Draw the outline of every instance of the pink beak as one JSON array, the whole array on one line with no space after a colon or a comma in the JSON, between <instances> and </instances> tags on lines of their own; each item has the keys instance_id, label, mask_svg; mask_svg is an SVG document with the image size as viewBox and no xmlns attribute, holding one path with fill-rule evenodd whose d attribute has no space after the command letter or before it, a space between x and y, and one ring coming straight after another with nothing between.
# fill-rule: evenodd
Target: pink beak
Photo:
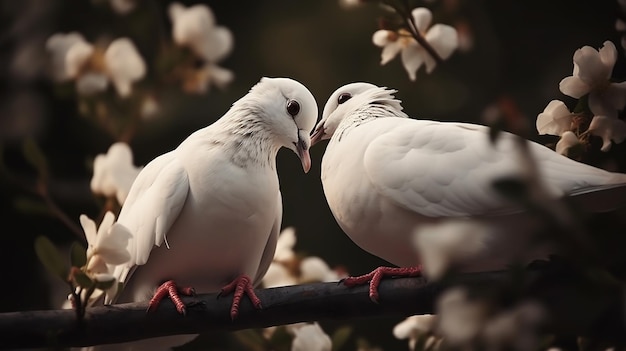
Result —
<instances>
[{"instance_id":1,"label":"pink beak","mask_svg":"<svg viewBox=\"0 0 626 351\"><path fill-rule=\"evenodd\" d=\"M317 127L311 136L311 146L315 145L317 143L322 140L322 138L324 135L324 127L325 126L321 125Z\"/></svg>"}]
</instances>

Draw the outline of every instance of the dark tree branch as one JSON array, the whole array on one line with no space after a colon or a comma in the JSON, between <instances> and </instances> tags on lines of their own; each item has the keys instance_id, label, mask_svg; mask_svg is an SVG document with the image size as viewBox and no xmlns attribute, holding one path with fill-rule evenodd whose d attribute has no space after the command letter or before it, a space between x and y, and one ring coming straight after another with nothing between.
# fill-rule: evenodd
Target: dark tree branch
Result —
<instances>
[{"instance_id":1,"label":"dark tree branch","mask_svg":"<svg viewBox=\"0 0 626 351\"><path fill-rule=\"evenodd\" d=\"M152 337L179 334L192 334L213 331L231 331L308 321L349 320L368 317L395 316L401 317L416 314L433 313L437 296L451 284L471 285L480 289L508 282L511 278L510 271L468 274L460 275L443 283L428 283L422 278L401 278L384 280L380 286L380 304L375 304L369 299L367 286L348 288L338 283L319 283L267 289L258 289L257 293L263 304L263 310L255 310L247 298L242 302L239 317L231 322L229 314L231 296L217 298L217 294L206 294L195 297L183 298L188 307L186 316L179 315L168 299L154 313L146 314L147 302L88 308L83 323L78 323L73 310L58 310L0 313L0 348L28 348L48 346L83 346L130 341ZM544 302L551 312L553 330L572 335L582 335L598 327L598 320L622 333L621 315L620 303L622 292L611 289L573 292L568 279L542 279L548 282L531 295Z\"/></svg>"}]
</instances>

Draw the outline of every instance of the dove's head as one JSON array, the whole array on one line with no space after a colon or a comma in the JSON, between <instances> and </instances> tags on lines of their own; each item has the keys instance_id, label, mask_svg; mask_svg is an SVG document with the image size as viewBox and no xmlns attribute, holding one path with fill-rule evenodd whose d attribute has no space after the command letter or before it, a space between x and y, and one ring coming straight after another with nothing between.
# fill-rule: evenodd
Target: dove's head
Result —
<instances>
[{"instance_id":1,"label":"dove's head","mask_svg":"<svg viewBox=\"0 0 626 351\"><path fill-rule=\"evenodd\" d=\"M289 148L297 154L301 161L304 171L308 172L311 166L311 161L309 151L311 144L310 134L316 122L318 112L317 103L311 92L302 84L292 79L286 78L271 78L263 77L250 91L250 96L263 110L264 123L269 127L277 146Z\"/></svg>"},{"instance_id":2,"label":"dove's head","mask_svg":"<svg viewBox=\"0 0 626 351\"><path fill-rule=\"evenodd\" d=\"M401 103L392 95L397 91L383 87L379 87L369 83L357 82L344 85L333 92L326 103L323 111L322 118L316 126L311 139L313 145L322 140L330 139L333 135L340 123L353 112L368 105L373 104L381 106L388 106L393 113L389 115L407 117L402 111Z\"/></svg>"}]
</instances>

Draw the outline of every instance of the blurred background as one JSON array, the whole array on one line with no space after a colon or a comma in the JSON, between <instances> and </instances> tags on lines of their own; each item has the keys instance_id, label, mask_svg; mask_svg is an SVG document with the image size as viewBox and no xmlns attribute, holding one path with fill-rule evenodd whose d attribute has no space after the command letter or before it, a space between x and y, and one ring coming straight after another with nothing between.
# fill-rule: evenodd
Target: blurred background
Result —
<instances>
[{"instance_id":1,"label":"blurred background","mask_svg":"<svg viewBox=\"0 0 626 351\"><path fill-rule=\"evenodd\" d=\"M615 22L622 14L616 0L523 0L438 0L421 3L434 11L434 23L451 24L466 35L467 44L429 74L420 69L416 81L410 81L398 57L383 67L380 63L380 49L372 44L371 37L385 11L374 2L353 8L343 8L338 0L276 1L180 1L187 5L203 3L211 7L219 24L234 32L234 50L219 64L235 73L234 81L221 90L213 86L204 94L187 94L175 84L162 84L152 95L159 109L155 116L141 120L129 141L137 167L176 147L190 133L215 121L261 77L289 77L304 83L315 96L321 113L328 96L342 84L359 81L395 88L407 114L415 118L482 123L483 110L504 97L512 99L535 133L534 120L552 98L572 102L558 90L559 80L572 74L572 54L585 44L598 49L606 39L615 42L619 53L613 76L618 82L626 79L625 59ZM93 116L84 113L81 97L76 95L72 84L56 84L50 77L46 40L55 33L79 32L90 42L123 36L131 38L148 64L146 82L137 84L139 90L157 80L154 59L159 55L163 42L170 39L171 24L167 12L169 1L137 0L136 8L123 16L111 9L107 1L73 0L5 0L1 1L0 71L0 142L2 166L13 176L0 178L1 253L0 268L3 280L0 312L52 308L68 295L39 263L33 251L34 237L44 234L61 247L77 238L32 188L38 173L26 160L22 151L25 139L32 138L42 149L49 171L48 192L57 207L77 226L80 213L96 219L104 202L90 191L91 165L96 154L105 153L116 137L105 131ZM303 173L297 156L286 150L279 151L278 168L284 203L283 227L294 226L297 237L296 252L322 257L331 267L343 267L351 274L363 274L385 262L362 251L338 228L327 206L320 181L320 163L326 143L322 143L311 151L313 166L308 175ZM355 327L354 336L365 336L370 344L388 350L405 350L407 341L394 339L391 330L401 317L321 324L328 332L346 323ZM204 349L247 349L224 335L212 335ZM123 104L112 103L110 114L118 118L132 118ZM623 158L613 156L613 169L622 169ZM614 147L611 155L626 155L623 144ZM555 142L554 138L531 135L536 141Z\"/></svg>"}]
</instances>

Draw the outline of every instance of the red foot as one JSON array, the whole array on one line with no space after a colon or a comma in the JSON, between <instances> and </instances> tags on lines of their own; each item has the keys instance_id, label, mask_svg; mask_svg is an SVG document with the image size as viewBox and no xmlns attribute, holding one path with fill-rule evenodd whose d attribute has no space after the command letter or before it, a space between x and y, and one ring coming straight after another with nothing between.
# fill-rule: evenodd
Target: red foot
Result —
<instances>
[{"instance_id":1,"label":"red foot","mask_svg":"<svg viewBox=\"0 0 626 351\"><path fill-rule=\"evenodd\" d=\"M169 280L160 285L149 302L147 312L153 311L157 308L161 301L164 297L169 296L175 306L177 310L180 314L185 315L186 313L186 307L181 298L179 294L187 296L191 296L195 295L195 290L190 287L182 287L184 288L177 287L176 283L172 280Z\"/></svg>"},{"instance_id":2,"label":"red foot","mask_svg":"<svg viewBox=\"0 0 626 351\"><path fill-rule=\"evenodd\" d=\"M415 267L379 267L367 274L355 277L349 277L342 280L342 281L346 286L351 287L369 282L369 296L372 301L378 303L379 298L378 288L382 278L386 276L389 277L396 277L400 276L407 277L421 276L421 266L417 266Z\"/></svg>"},{"instance_id":3,"label":"red foot","mask_svg":"<svg viewBox=\"0 0 626 351\"><path fill-rule=\"evenodd\" d=\"M258 309L262 308L260 299L255 295L250 277L244 274L235 279L230 283L222 288L218 296L226 295L234 292L233 297L230 314L233 321L236 318L239 312L239 306L244 293L248 295L254 307Z\"/></svg>"}]
</instances>

